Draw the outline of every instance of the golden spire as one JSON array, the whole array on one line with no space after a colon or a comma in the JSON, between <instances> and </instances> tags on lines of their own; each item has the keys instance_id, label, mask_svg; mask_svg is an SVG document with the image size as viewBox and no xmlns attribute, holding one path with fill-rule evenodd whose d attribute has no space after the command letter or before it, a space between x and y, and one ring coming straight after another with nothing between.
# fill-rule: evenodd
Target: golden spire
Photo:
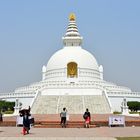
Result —
<instances>
[{"instance_id":1,"label":"golden spire","mask_svg":"<svg viewBox=\"0 0 140 140\"><path fill-rule=\"evenodd\" d=\"M76 17L74 13L71 13L69 17L70 22L71 21L75 21Z\"/></svg>"}]
</instances>

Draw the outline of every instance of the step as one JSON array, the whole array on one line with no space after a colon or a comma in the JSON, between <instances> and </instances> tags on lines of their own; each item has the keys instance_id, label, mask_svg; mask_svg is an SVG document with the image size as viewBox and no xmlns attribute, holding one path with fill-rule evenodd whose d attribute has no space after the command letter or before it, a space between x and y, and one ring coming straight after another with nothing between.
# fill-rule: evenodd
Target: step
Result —
<instances>
[{"instance_id":1,"label":"step","mask_svg":"<svg viewBox=\"0 0 140 140\"><path fill-rule=\"evenodd\" d=\"M61 128L60 121L44 121L42 122L41 120L40 122L36 122L34 126L34 127L39 128ZM84 128L84 121L69 121L67 124L67 128ZM93 127L91 128L96 127L95 123L93 122L91 122L91 127Z\"/></svg>"}]
</instances>

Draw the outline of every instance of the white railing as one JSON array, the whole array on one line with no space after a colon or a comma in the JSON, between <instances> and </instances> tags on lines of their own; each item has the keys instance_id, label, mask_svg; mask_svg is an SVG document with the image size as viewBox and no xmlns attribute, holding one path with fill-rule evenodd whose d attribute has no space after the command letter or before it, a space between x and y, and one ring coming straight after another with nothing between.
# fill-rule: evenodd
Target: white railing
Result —
<instances>
[{"instance_id":1,"label":"white railing","mask_svg":"<svg viewBox=\"0 0 140 140\"><path fill-rule=\"evenodd\" d=\"M40 92L38 91L36 91L34 98L31 103L30 106L32 108L40 94Z\"/></svg>"},{"instance_id":2,"label":"white railing","mask_svg":"<svg viewBox=\"0 0 140 140\"><path fill-rule=\"evenodd\" d=\"M35 92L31 92L33 93L6 93L0 94L0 99L14 98L23 98L34 97L35 96Z\"/></svg>"},{"instance_id":3,"label":"white railing","mask_svg":"<svg viewBox=\"0 0 140 140\"><path fill-rule=\"evenodd\" d=\"M106 90L104 90L103 95L108 103L111 113L113 112L112 109L112 105L108 97Z\"/></svg>"},{"instance_id":4,"label":"white railing","mask_svg":"<svg viewBox=\"0 0 140 140\"><path fill-rule=\"evenodd\" d=\"M72 84L68 83L69 84L65 83L59 83L55 84L57 83L51 84L53 83L50 83L42 85L41 89L39 90L44 89L48 89L46 88L51 89L51 88L54 89L52 88L56 89L60 89L63 88L61 89L68 88L85 88L94 89L92 88L96 89L100 89L103 90L104 89L102 85L100 85L92 83L91 84L85 83L70 83Z\"/></svg>"},{"instance_id":5,"label":"white railing","mask_svg":"<svg viewBox=\"0 0 140 140\"><path fill-rule=\"evenodd\" d=\"M137 98L135 97L140 97L140 92L127 92L129 93L125 92L107 92L107 95L110 97L116 96L119 97L125 97L123 96L128 97L132 97Z\"/></svg>"}]
</instances>

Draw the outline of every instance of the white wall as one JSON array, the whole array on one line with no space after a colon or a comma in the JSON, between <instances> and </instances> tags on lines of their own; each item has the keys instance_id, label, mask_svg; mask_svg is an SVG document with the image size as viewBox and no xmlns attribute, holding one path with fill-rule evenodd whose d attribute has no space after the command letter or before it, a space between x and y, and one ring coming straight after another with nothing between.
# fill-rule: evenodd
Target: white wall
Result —
<instances>
[{"instance_id":1,"label":"white wall","mask_svg":"<svg viewBox=\"0 0 140 140\"><path fill-rule=\"evenodd\" d=\"M45 89L42 91L42 95L102 95L102 90L98 89Z\"/></svg>"}]
</instances>

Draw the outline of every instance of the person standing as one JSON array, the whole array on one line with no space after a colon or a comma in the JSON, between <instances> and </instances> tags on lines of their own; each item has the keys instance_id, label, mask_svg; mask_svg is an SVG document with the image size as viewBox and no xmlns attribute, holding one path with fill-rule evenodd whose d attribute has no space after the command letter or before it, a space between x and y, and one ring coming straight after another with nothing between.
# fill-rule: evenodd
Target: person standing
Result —
<instances>
[{"instance_id":1,"label":"person standing","mask_svg":"<svg viewBox=\"0 0 140 140\"><path fill-rule=\"evenodd\" d=\"M26 110L23 116L23 134L25 135L27 131L27 134L29 134L30 126L29 114Z\"/></svg>"},{"instance_id":2,"label":"person standing","mask_svg":"<svg viewBox=\"0 0 140 140\"><path fill-rule=\"evenodd\" d=\"M84 112L84 114L83 117L85 121L85 127L88 128L90 127L90 124L91 116L89 111L87 107L85 114Z\"/></svg>"},{"instance_id":3,"label":"person standing","mask_svg":"<svg viewBox=\"0 0 140 140\"><path fill-rule=\"evenodd\" d=\"M1 111L0 113L0 122L2 122L3 121L3 117Z\"/></svg>"},{"instance_id":4,"label":"person standing","mask_svg":"<svg viewBox=\"0 0 140 140\"><path fill-rule=\"evenodd\" d=\"M67 113L66 108L63 108L63 110L60 114L61 120L61 126L66 128L66 119Z\"/></svg>"}]
</instances>

